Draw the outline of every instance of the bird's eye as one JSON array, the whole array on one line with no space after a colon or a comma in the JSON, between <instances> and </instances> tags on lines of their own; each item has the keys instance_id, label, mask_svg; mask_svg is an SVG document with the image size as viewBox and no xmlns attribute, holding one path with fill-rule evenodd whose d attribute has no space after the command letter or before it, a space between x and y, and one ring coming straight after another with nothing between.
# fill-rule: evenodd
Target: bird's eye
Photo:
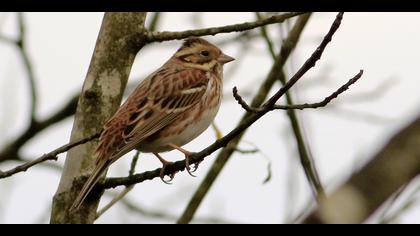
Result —
<instances>
[{"instance_id":1,"label":"bird's eye","mask_svg":"<svg viewBox=\"0 0 420 236\"><path fill-rule=\"evenodd\" d=\"M203 50L205 51L201 51L200 55L201 53L201 55L206 57L209 56L209 51Z\"/></svg>"}]
</instances>

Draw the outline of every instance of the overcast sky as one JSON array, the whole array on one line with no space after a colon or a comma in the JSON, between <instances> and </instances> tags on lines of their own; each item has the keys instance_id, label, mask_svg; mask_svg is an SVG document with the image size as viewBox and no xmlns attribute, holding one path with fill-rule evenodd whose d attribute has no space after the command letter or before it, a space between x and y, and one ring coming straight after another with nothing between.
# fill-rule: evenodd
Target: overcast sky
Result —
<instances>
[{"instance_id":1,"label":"overcast sky","mask_svg":"<svg viewBox=\"0 0 420 236\"><path fill-rule=\"evenodd\" d=\"M392 135L420 112L420 90L418 72L420 58L420 13L346 13L341 26L316 67L307 74L294 90L296 100L302 102L318 102L363 69L365 73L360 81L327 108L298 112L304 128L304 132L327 192L331 191L341 183L356 169L362 166ZM197 212L197 218L214 217L241 223L282 223L301 212L312 196L298 159L295 144L287 117L281 110L271 113L256 123L248 130L241 147L250 149L255 146L262 151L251 155L235 154L224 169ZM38 117L45 117L60 107L75 93L80 90L85 77L102 19L103 13L26 13L25 17L27 30L27 43L29 54L34 65L39 99ZM0 182L0 223L20 223L49 222L48 209L59 182L60 172L47 167L38 167ZM27 80L17 49L0 41L0 149L12 138L21 133L28 121L29 101ZM238 58L235 62L240 64L233 74L228 72L235 65L231 63L225 66L226 77L224 87L226 98L216 119L223 133L227 133L233 128L245 111L231 99L231 88L238 85L239 90L251 93L246 99L250 100L272 64L263 40L256 40L249 46L247 56L241 56L241 49L236 43L221 48L225 53ZM183 172L176 175L172 185L165 185L157 178L140 184L126 197L140 206L179 216L210 167L216 154L202 162L195 179ZM192 20L193 13L168 13L163 15L159 30L184 30L197 27L218 26L255 20L254 13L204 13L202 21ZM335 13L314 13L311 18L291 59L286 68L288 76L296 71L317 46L335 18ZM73 120L68 119L41 133L27 144L21 154L28 158L35 158L68 142ZM143 78L164 63L180 45L180 40L166 43L155 43L140 52L133 67L130 79ZM118 204L97 221L100 223L147 223L174 222L146 217L129 212L122 204ZM11 13L0 13L0 34L16 36L15 14ZM184 147L193 151L199 151L214 142L214 132L209 128L205 133ZM161 164L151 154L142 154L137 168L138 172L159 168ZM129 166L131 153L111 167L110 176L126 176ZM420 223L420 207L414 208L403 215L399 222L406 223ZM270 33L277 43L281 40L282 34L278 26L270 26ZM267 163L272 162L272 178L267 184L261 184L267 175ZM184 157L177 152L170 152L163 155L170 160L179 160ZM209 41L215 42L228 38L232 35L206 36ZM8 169L18 163L9 162L0 164L0 170ZM409 190L419 185L418 181L414 181ZM59 164L63 163L65 155L61 154ZM110 199L105 197L101 205Z\"/></svg>"}]
</instances>

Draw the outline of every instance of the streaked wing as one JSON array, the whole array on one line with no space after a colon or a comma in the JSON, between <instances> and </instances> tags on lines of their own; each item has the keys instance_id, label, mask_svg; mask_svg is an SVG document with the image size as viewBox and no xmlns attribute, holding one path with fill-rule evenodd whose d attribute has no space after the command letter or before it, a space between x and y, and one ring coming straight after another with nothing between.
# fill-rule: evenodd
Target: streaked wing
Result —
<instances>
[{"instance_id":1,"label":"streaked wing","mask_svg":"<svg viewBox=\"0 0 420 236\"><path fill-rule=\"evenodd\" d=\"M102 144L113 148L108 148L108 154L103 153L99 156L107 156L113 161L136 147L142 141L174 121L179 115L199 102L206 91L209 80L204 71L193 69L165 68L164 67L153 74L141 83L109 122L105 126L104 132L114 133L111 135L102 135L105 136L115 136L109 139L108 144L106 140L101 141ZM120 135L110 130L117 128Z\"/></svg>"}]
</instances>

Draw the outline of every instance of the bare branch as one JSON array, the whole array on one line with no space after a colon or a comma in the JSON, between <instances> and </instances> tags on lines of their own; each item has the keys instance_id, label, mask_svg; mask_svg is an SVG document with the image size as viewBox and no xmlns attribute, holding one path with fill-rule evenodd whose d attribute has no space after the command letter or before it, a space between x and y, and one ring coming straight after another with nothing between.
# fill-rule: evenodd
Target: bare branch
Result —
<instances>
[{"instance_id":1,"label":"bare branch","mask_svg":"<svg viewBox=\"0 0 420 236\"><path fill-rule=\"evenodd\" d=\"M321 43L318 47L312 54L309 58L303 65L287 83L275 94L262 106L267 107L273 107L278 99L287 92L290 88L292 86L310 69L315 66L316 62L320 59L326 47L331 40L333 35L339 27L341 23L343 16L343 12L340 12L337 16L331 27L329 31L323 39Z\"/></svg>"},{"instance_id":2,"label":"bare branch","mask_svg":"<svg viewBox=\"0 0 420 236\"><path fill-rule=\"evenodd\" d=\"M279 15L272 16L258 21L250 22L219 27L206 28L202 29L190 30L178 32L170 32L166 31L162 32L146 32L146 42L159 42L186 38L192 36L198 36L215 35L220 33L224 33L239 32L249 30L270 24L280 23L292 17L303 14L305 14L300 12L293 12L291 13L287 13Z\"/></svg>"},{"instance_id":3,"label":"bare branch","mask_svg":"<svg viewBox=\"0 0 420 236\"><path fill-rule=\"evenodd\" d=\"M82 139L78 141L67 144L58 148L53 151L46 154L34 160L18 166L8 171L4 172L0 171L0 179L12 176L13 175L18 173L23 172L36 165L43 162L50 160L57 160L57 155L66 152L72 148L74 147L88 142L99 137L99 134L96 134L89 137Z\"/></svg>"},{"instance_id":4,"label":"bare branch","mask_svg":"<svg viewBox=\"0 0 420 236\"><path fill-rule=\"evenodd\" d=\"M238 93L238 91L236 87L233 88L233 95L235 99L247 112L251 112L256 113L274 110L279 109L284 110L297 109L301 110L306 109L314 109L324 107L329 104L332 100L336 98L342 93L349 89L349 87L360 79L363 74L363 70L359 70L361 71L333 93L320 102L314 103L310 103L291 105L275 105L271 107L257 107L259 108L250 107Z\"/></svg>"}]
</instances>

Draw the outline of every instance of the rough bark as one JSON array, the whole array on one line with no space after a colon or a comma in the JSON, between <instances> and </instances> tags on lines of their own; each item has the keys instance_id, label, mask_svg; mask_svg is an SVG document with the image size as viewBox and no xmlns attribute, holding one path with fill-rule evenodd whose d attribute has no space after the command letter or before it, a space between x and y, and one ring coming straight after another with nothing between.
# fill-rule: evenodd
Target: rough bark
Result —
<instances>
[{"instance_id":1,"label":"rough bark","mask_svg":"<svg viewBox=\"0 0 420 236\"><path fill-rule=\"evenodd\" d=\"M71 136L71 142L100 132L103 124L119 107L135 56L144 44L144 40L140 39L133 40L132 35L144 35L145 13L105 13L88 72L83 86L81 95L79 99ZM93 169L95 162L94 151L98 142L93 141L74 148L68 152L64 168L58 188L53 200L51 223L94 223L97 209L102 192L88 198L80 210L70 213L68 210L76 196Z\"/></svg>"}]
</instances>

